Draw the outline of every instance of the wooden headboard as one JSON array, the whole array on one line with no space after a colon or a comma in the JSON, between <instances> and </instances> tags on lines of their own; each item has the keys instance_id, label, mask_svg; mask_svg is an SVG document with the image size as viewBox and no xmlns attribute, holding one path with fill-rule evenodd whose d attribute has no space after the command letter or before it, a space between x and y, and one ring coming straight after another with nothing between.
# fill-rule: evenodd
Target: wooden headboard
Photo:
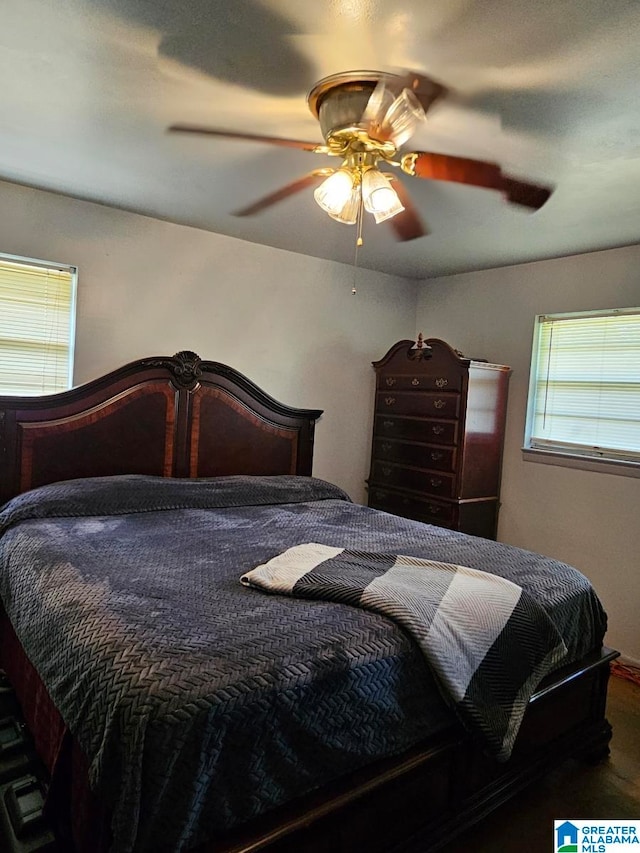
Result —
<instances>
[{"instance_id":1,"label":"wooden headboard","mask_svg":"<svg viewBox=\"0 0 640 853\"><path fill-rule=\"evenodd\" d=\"M176 477L206 477L239 474L311 474L314 426L323 411L291 408L276 401L243 375L225 364L201 360L194 352L182 351L171 357L154 357L137 360L100 378L66 392L40 397L0 397L0 504L19 493L55 481L83 477L131 473Z\"/></svg>"}]
</instances>

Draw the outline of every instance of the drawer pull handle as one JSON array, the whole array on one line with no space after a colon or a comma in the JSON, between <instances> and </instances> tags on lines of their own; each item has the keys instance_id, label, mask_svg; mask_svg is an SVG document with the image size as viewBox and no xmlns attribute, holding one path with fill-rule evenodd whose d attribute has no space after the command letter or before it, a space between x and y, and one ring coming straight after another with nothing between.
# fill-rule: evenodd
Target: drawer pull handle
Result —
<instances>
[{"instance_id":1,"label":"drawer pull handle","mask_svg":"<svg viewBox=\"0 0 640 853\"><path fill-rule=\"evenodd\" d=\"M385 379L387 387L393 387L396 383L396 379L393 377L389 377Z\"/></svg>"},{"instance_id":2,"label":"drawer pull handle","mask_svg":"<svg viewBox=\"0 0 640 853\"><path fill-rule=\"evenodd\" d=\"M392 444L388 442L383 442L381 445L381 450L385 453L389 452L392 448Z\"/></svg>"},{"instance_id":3,"label":"drawer pull handle","mask_svg":"<svg viewBox=\"0 0 640 853\"><path fill-rule=\"evenodd\" d=\"M444 454L443 452L437 451L432 451L430 455L432 461L438 461L443 458Z\"/></svg>"},{"instance_id":4,"label":"drawer pull handle","mask_svg":"<svg viewBox=\"0 0 640 853\"><path fill-rule=\"evenodd\" d=\"M392 471L391 467L385 466L380 469L383 475L383 476L388 477L391 475Z\"/></svg>"},{"instance_id":5,"label":"drawer pull handle","mask_svg":"<svg viewBox=\"0 0 640 853\"><path fill-rule=\"evenodd\" d=\"M441 478L434 477L430 477L430 484L433 488L437 488L441 486L443 482Z\"/></svg>"},{"instance_id":6,"label":"drawer pull handle","mask_svg":"<svg viewBox=\"0 0 640 853\"><path fill-rule=\"evenodd\" d=\"M448 385L448 380L445 378L436 378L435 383L436 387L441 388L443 388Z\"/></svg>"},{"instance_id":7,"label":"drawer pull handle","mask_svg":"<svg viewBox=\"0 0 640 853\"><path fill-rule=\"evenodd\" d=\"M411 383L413 387L414 386L419 386L420 384L420 380L417 378L413 378Z\"/></svg>"},{"instance_id":8,"label":"drawer pull handle","mask_svg":"<svg viewBox=\"0 0 640 853\"><path fill-rule=\"evenodd\" d=\"M446 401L439 399L435 400L433 404L435 408L439 410L443 409L446 405Z\"/></svg>"},{"instance_id":9,"label":"drawer pull handle","mask_svg":"<svg viewBox=\"0 0 640 853\"><path fill-rule=\"evenodd\" d=\"M387 406L392 406L396 401L394 397L386 397L384 401Z\"/></svg>"},{"instance_id":10,"label":"drawer pull handle","mask_svg":"<svg viewBox=\"0 0 640 853\"><path fill-rule=\"evenodd\" d=\"M439 435L443 433L445 428L441 425L435 425L430 429L432 429L432 433L436 435Z\"/></svg>"},{"instance_id":11,"label":"drawer pull handle","mask_svg":"<svg viewBox=\"0 0 640 853\"><path fill-rule=\"evenodd\" d=\"M383 427L386 429L391 429L395 426L395 422L391 420L386 420L384 421L383 422Z\"/></svg>"},{"instance_id":12,"label":"drawer pull handle","mask_svg":"<svg viewBox=\"0 0 640 853\"><path fill-rule=\"evenodd\" d=\"M433 515L438 515L441 511L441 507L435 505L429 504L429 513Z\"/></svg>"}]
</instances>

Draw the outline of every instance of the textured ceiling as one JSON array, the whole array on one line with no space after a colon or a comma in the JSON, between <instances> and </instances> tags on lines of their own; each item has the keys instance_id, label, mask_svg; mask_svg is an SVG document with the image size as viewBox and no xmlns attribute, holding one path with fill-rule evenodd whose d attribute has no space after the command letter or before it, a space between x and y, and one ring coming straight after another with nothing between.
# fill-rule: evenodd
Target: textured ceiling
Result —
<instances>
[{"instance_id":1,"label":"textured ceiling","mask_svg":"<svg viewBox=\"0 0 640 853\"><path fill-rule=\"evenodd\" d=\"M322 76L360 68L392 71L407 67L433 76L452 90L406 147L494 160L512 174L556 185L552 199L535 215L504 203L496 192L403 177L431 234L407 243L395 243L388 225L367 225L359 265L411 277L433 276L640 242L640 6L636 0L492 0L347 0L315 3L285 0L1 0L0 15L0 178L67 194L297 252L352 263L355 229L333 222L315 203L308 189L253 218L235 218L230 212L329 161L323 156L260 144L166 134L167 125L178 122L321 141L319 129L306 104L306 92Z\"/></svg>"}]
</instances>

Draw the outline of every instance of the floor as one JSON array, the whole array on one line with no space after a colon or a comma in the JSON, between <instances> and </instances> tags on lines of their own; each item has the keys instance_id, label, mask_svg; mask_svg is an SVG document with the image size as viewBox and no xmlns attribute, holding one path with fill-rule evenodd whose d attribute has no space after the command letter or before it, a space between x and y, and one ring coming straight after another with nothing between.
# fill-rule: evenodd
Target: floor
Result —
<instances>
[{"instance_id":1,"label":"floor","mask_svg":"<svg viewBox=\"0 0 640 853\"><path fill-rule=\"evenodd\" d=\"M640 685L619 677L611 677L609 684L607 717L613 728L610 759L593 767L576 762L568 762L550 775L500 808L477 827L470 830L443 849L442 853L544 853L554 851L553 828L555 819L640 819Z\"/></svg>"}]
</instances>

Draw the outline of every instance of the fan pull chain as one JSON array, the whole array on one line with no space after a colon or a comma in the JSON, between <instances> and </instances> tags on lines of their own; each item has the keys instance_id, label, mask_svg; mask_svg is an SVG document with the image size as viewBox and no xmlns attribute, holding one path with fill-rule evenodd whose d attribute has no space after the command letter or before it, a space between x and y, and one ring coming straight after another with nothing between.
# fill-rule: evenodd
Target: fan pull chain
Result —
<instances>
[{"instance_id":1,"label":"fan pull chain","mask_svg":"<svg viewBox=\"0 0 640 853\"><path fill-rule=\"evenodd\" d=\"M353 295L357 294L356 281L358 266L358 261L359 249L363 244L362 232L363 218L363 203L362 194L360 194L360 198L357 216L357 237L355 245L353 268L354 266L352 292Z\"/></svg>"},{"instance_id":2,"label":"fan pull chain","mask_svg":"<svg viewBox=\"0 0 640 853\"><path fill-rule=\"evenodd\" d=\"M362 194L362 190L360 190L360 194L358 210L357 225L357 233L356 248L357 248L363 245L362 231L364 215L364 207Z\"/></svg>"},{"instance_id":3,"label":"fan pull chain","mask_svg":"<svg viewBox=\"0 0 640 853\"><path fill-rule=\"evenodd\" d=\"M358 255L359 245L356 241L354 256L353 271L353 282L351 291L353 295L357 295L356 281L358 266Z\"/></svg>"}]
</instances>

